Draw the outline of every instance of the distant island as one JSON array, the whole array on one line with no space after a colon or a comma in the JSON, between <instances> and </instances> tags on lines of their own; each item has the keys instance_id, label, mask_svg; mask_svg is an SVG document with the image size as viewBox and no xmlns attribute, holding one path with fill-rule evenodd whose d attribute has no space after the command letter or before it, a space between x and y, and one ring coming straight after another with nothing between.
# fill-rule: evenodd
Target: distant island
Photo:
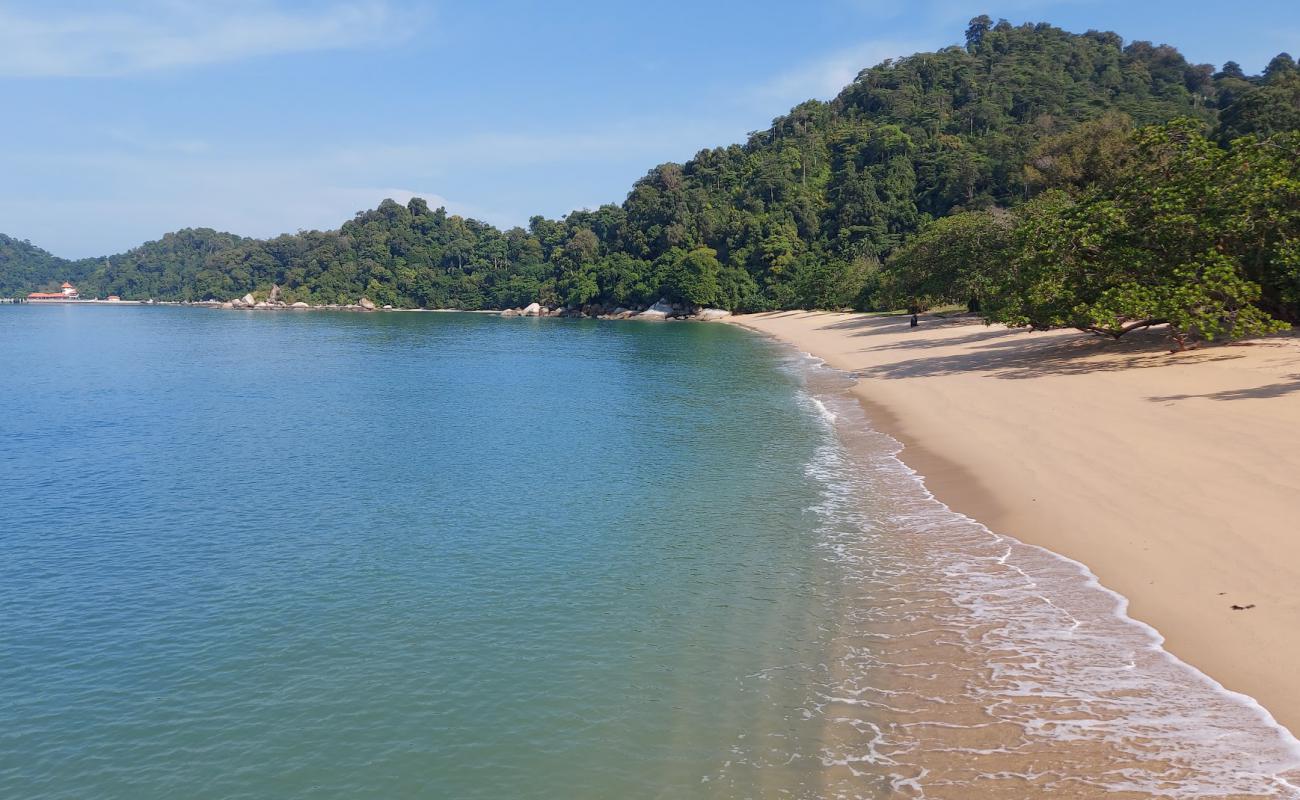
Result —
<instances>
[{"instance_id":1,"label":"distant island","mask_svg":"<svg viewBox=\"0 0 1300 800\"><path fill-rule=\"evenodd\" d=\"M261 241L203 228L178 231L119 255L74 261L61 259L25 241L0 235L0 296L21 296L74 281L85 296L190 301L267 295L275 285L285 303L352 304L364 297L381 306L476 309L522 308L534 303L578 312L668 304L742 311L797 309L923 310L945 304L964 304L990 321L1038 329L1073 327L1115 337L1152 325L1168 324L1178 342L1269 333L1300 321L1300 74L1293 57L1281 53L1253 77L1231 61L1220 67L1189 63L1177 49L1095 30L1077 35L1043 23L1015 25L981 16L971 21L962 45L882 63L864 71L832 101L805 101L742 144L702 151L684 164L658 165L634 185L625 201L503 231L413 199L405 206L389 200L330 231L308 231Z\"/></svg>"}]
</instances>

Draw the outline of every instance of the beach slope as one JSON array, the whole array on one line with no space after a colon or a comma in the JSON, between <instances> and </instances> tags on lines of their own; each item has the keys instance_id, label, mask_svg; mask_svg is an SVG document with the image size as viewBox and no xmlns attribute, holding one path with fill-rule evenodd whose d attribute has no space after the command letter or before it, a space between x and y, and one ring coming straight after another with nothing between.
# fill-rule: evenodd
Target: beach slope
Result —
<instances>
[{"instance_id":1,"label":"beach slope","mask_svg":"<svg viewBox=\"0 0 1300 800\"><path fill-rule=\"evenodd\" d=\"M1253 696L1294 732L1300 732L1300 337L1288 335L1170 354L1166 337L1156 330L1115 341L1072 331L1030 332L985 325L971 318L922 317L919 327L909 328L907 317L819 312L777 312L739 316L731 321L782 340L858 377L856 390L878 427L903 442L902 459L920 473L939 500L998 531L1082 561L1109 587L1130 598L1130 615L1159 629L1169 650L1233 690Z\"/></svg>"}]
</instances>

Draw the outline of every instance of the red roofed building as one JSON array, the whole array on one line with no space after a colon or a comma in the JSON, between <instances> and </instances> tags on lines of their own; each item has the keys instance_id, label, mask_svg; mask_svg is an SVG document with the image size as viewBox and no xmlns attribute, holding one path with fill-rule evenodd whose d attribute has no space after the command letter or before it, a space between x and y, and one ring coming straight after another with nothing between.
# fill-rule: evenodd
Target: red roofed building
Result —
<instances>
[{"instance_id":1,"label":"red roofed building","mask_svg":"<svg viewBox=\"0 0 1300 800\"><path fill-rule=\"evenodd\" d=\"M27 299L33 301L62 300L72 300L79 299L79 295L75 287L65 280L62 285L60 292L49 293L45 292L34 292L28 294Z\"/></svg>"}]
</instances>

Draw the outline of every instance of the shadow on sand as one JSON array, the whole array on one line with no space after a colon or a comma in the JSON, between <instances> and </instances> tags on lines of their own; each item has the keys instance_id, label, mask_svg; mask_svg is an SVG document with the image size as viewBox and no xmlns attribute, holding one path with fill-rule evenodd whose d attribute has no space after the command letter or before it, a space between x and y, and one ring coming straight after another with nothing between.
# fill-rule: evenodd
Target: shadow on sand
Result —
<instances>
[{"instance_id":1,"label":"shadow on sand","mask_svg":"<svg viewBox=\"0 0 1300 800\"><path fill-rule=\"evenodd\" d=\"M923 317L917 332L945 331L937 336L919 336L915 339L864 344L869 351L900 351L901 360L855 371L857 378L904 378L967 374L1011 380L1057 375L1078 375L1166 366L1172 363L1203 363L1229 361L1245 357L1238 347L1281 346L1280 339L1297 338L1295 330L1267 339L1243 343L1204 344L1195 350L1171 353L1171 343L1165 328L1136 331L1118 340L1094 335L1059 336L983 325L973 314L948 317ZM899 315L865 315L827 323L820 329L844 332L853 337L894 336L908 333L908 317ZM1263 387L1222 392L1205 396L1220 400L1278 396L1300 390L1300 375L1297 380ZM961 345L962 353L932 354L928 352ZM1150 398L1154 401L1167 401L1187 398L1178 397ZM801 312L777 312L770 316L778 317Z\"/></svg>"},{"instance_id":2,"label":"shadow on sand","mask_svg":"<svg viewBox=\"0 0 1300 800\"><path fill-rule=\"evenodd\" d=\"M1161 396L1154 396L1147 399L1153 402L1172 402L1197 398L1219 401L1225 401L1247 399L1263 399L1280 397L1296 392L1300 392L1300 375L1291 375L1288 380L1258 387L1226 390L1202 394L1185 394Z\"/></svg>"}]
</instances>

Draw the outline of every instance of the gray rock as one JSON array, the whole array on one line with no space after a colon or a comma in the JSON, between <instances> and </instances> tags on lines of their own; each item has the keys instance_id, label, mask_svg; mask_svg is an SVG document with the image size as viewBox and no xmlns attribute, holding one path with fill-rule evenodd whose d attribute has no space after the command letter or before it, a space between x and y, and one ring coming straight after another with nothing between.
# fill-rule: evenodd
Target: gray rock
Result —
<instances>
[{"instance_id":1,"label":"gray rock","mask_svg":"<svg viewBox=\"0 0 1300 800\"><path fill-rule=\"evenodd\" d=\"M292 304L290 308L301 309L306 309L310 307L308 304L302 301L297 301Z\"/></svg>"},{"instance_id":2,"label":"gray rock","mask_svg":"<svg viewBox=\"0 0 1300 800\"><path fill-rule=\"evenodd\" d=\"M245 306L252 307L257 303L252 293L249 293L241 298L241 301Z\"/></svg>"},{"instance_id":3,"label":"gray rock","mask_svg":"<svg viewBox=\"0 0 1300 800\"><path fill-rule=\"evenodd\" d=\"M706 321L712 321L726 318L731 316L731 312L722 309L710 308L699 309L694 316L695 319Z\"/></svg>"},{"instance_id":4,"label":"gray rock","mask_svg":"<svg viewBox=\"0 0 1300 800\"><path fill-rule=\"evenodd\" d=\"M515 309L506 309L500 313L500 316L505 317L520 317L520 312Z\"/></svg>"},{"instance_id":5,"label":"gray rock","mask_svg":"<svg viewBox=\"0 0 1300 800\"><path fill-rule=\"evenodd\" d=\"M636 315L637 319L658 320L662 320L674 313L674 308L662 298L649 308Z\"/></svg>"},{"instance_id":6,"label":"gray rock","mask_svg":"<svg viewBox=\"0 0 1300 800\"><path fill-rule=\"evenodd\" d=\"M279 302L281 298L281 290L279 286L274 283L268 297L268 302L273 304Z\"/></svg>"},{"instance_id":7,"label":"gray rock","mask_svg":"<svg viewBox=\"0 0 1300 800\"><path fill-rule=\"evenodd\" d=\"M376 306L375 303L367 298L364 297L359 300L358 306L366 310L375 310Z\"/></svg>"},{"instance_id":8,"label":"gray rock","mask_svg":"<svg viewBox=\"0 0 1300 800\"><path fill-rule=\"evenodd\" d=\"M522 316L541 316L541 307L539 303L533 301L520 312Z\"/></svg>"}]
</instances>

